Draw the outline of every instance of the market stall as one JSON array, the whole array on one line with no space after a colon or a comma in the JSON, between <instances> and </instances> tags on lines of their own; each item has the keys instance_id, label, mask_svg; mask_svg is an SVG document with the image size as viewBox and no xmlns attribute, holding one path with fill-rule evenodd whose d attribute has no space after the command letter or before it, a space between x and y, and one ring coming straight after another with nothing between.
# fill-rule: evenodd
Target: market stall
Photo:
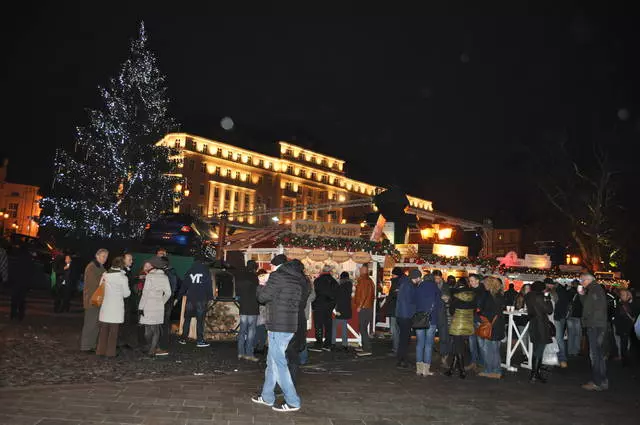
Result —
<instances>
[{"instance_id":1,"label":"market stall","mask_svg":"<svg viewBox=\"0 0 640 425\"><path fill-rule=\"evenodd\" d=\"M311 282L319 275L325 265L331 266L333 276L337 280L342 272L347 272L354 283L354 292L360 267L365 264L369 266L369 273L373 282L378 282L378 269L383 269L386 265L393 264L392 256L396 253L394 246L387 241L375 242L359 238L359 225L348 225L325 223L311 225L306 222L299 221L292 224L291 228L284 226L275 226L269 230L257 231L250 235L238 236L225 248L225 254L230 256L233 251L242 251L244 264L251 259L257 261L260 267L268 271L271 269L270 261L275 255L283 253L290 259L298 259L304 264L306 273ZM348 321L349 342L360 342L361 338L357 313L354 307L352 319ZM313 320L311 317L307 324L308 340L314 340ZM337 334L341 335L341 329L338 325ZM342 237L346 235L354 237Z\"/></svg>"}]
</instances>

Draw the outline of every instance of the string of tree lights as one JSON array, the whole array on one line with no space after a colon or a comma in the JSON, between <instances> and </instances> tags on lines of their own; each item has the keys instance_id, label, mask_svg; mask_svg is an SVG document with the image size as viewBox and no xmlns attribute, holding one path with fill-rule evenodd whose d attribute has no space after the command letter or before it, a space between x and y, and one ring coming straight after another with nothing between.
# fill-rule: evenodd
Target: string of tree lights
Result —
<instances>
[{"instance_id":1,"label":"string of tree lights","mask_svg":"<svg viewBox=\"0 0 640 425\"><path fill-rule=\"evenodd\" d=\"M56 171L51 196L44 198L41 226L52 227L69 235L109 237L134 237L141 234L145 224L155 219L159 213L170 208L175 196L173 188L178 178L169 174L175 165L171 157L175 155L169 147L155 146L155 142L168 132L177 130L178 125L168 112L169 100L166 94L165 77L158 68L157 58L147 47L147 34L141 22L138 38L131 41L129 55L114 78L110 79L107 86L99 89L103 104L101 109L88 110L89 124L77 128L76 144L73 153L58 148L54 161Z\"/></svg>"}]
</instances>

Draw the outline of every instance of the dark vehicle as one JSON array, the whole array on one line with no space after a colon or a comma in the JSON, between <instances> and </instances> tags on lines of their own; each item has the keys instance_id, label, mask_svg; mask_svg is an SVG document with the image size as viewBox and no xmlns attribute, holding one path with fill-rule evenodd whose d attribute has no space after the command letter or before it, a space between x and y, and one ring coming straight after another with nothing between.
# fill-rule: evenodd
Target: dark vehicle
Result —
<instances>
[{"instance_id":1,"label":"dark vehicle","mask_svg":"<svg viewBox=\"0 0 640 425\"><path fill-rule=\"evenodd\" d=\"M61 254L51 243L43 241L39 238L15 233L10 235L10 249L13 250L25 247L30 254L37 263L41 264L45 273L50 273L53 261Z\"/></svg>"},{"instance_id":2,"label":"dark vehicle","mask_svg":"<svg viewBox=\"0 0 640 425\"><path fill-rule=\"evenodd\" d=\"M181 255L193 255L195 252L203 250L209 251L213 250L213 233L210 225L188 214L163 214L155 221L146 225L143 240L144 245L151 245L155 247L163 247L169 252Z\"/></svg>"}]
</instances>

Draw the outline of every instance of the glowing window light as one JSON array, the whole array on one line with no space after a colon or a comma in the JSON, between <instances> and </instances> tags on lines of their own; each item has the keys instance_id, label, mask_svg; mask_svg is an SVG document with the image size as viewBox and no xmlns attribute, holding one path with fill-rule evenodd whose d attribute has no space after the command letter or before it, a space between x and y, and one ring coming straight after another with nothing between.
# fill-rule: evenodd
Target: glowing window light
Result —
<instances>
[{"instance_id":1,"label":"glowing window light","mask_svg":"<svg viewBox=\"0 0 640 425\"><path fill-rule=\"evenodd\" d=\"M293 190L294 192L298 192L298 187L299 189L298 183L293 183Z\"/></svg>"},{"instance_id":2,"label":"glowing window light","mask_svg":"<svg viewBox=\"0 0 640 425\"><path fill-rule=\"evenodd\" d=\"M300 150L296 149L294 149L293 152L293 156L296 158L298 158L300 154Z\"/></svg>"},{"instance_id":3,"label":"glowing window light","mask_svg":"<svg viewBox=\"0 0 640 425\"><path fill-rule=\"evenodd\" d=\"M237 161L239 156L240 155L236 152L235 151L232 155L232 159Z\"/></svg>"},{"instance_id":4,"label":"glowing window light","mask_svg":"<svg viewBox=\"0 0 640 425\"><path fill-rule=\"evenodd\" d=\"M300 175L300 168L296 167L294 171L294 172L296 176Z\"/></svg>"},{"instance_id":5,"label":"glowing window light","mask_svg":"<svg viewBox=\"0 0 640 425\"><path fill-rule=\"evenodd\" d=\"M214 165L207 165L207 172L210 174L214 174L216 169L216 166Z\"/></svg>"},{"instance_id":6,"label":"glowing window light","mask_svg":"<svg viewBox=\"0 0 640 425\"><path fill-rule=\"evenodd\" d=\"M280 182L280 185L281 189L285 189L286 187L286 183L288 182L285 182L284 180Z\"/></svg>"},{"instance_id":7,"label":"glowing window light","mask_svg":"<svg viewBox=\"0 0 640 425\"><path fill-rule=\"evenodd\" d=\"M329 179L330 184L334 184L335 178L334 176L330 176Z\"/></svg>"},{"instance_id":8,"label":"glowing window light","mask_svg":"<svg viewBox=\"0 0 640 425\"><path fill-rule=\"evenodd\" d=\"M213 155L216 155L218 151L218 147L212 146L208 149L210 149L210 153Z\"/></svg>"},{"instance_id":9,"label":"glowing window light","mask_svg":"<svg viewBox=\"0 0 640 425\"><path fill-rule=\"evenodd\" d=\"M420 232L422 239L429 239L434 237L435 231L433 228L423 228L425 229L421 229Z\"/></svg>"},{"instance_id":10,"label":"glowing window light","mask_svg":"<svg viewBox=\"0 0 640 425\"><path fill-rule=\"evenodd\" d=\"M269 168L271 167L271 162L269 161L265 161L264 164L264 168L268 169Z\"/></svg>"},{"instance_id":11,"label":"glowing window light","mask_svg":"<svg viewBox=\"0 0 640 425\"><path fill-rule=\"evenodd\" d=\"M347 187L348 190L352 190L353 186L354 185L350 182L349 182L346 187Z\"/></svg>"},{"instance_id":12,"label":"glowing window light","mask_svg":"<svg viewBox=\"0 0 640 425\"><path fill-rule=\"evenodd\" d=\"M228 150L224 149L222 151L222 156L226 158L227 156L228 158Z\"/></svg>"},{"instance_id":13,"label":"glowing window light","mask_svg":"<svg viewBox=\"0 0 640 425\"><path fill-rule=\"evenodd\" d=\"M451 228L446 228L438 230L438 235L439 239L448 239L452 237L453 229Z\"/></svg>"},{"instance_id":14,"label":"glowing window light","mask_svg":"<svg viewBox=\"0 0 640 425\"><path fill-rule=\"evenodd\" d=\"M342 194L338 196L340 197L338 198L340 202L345 202L346 200L346 199L345 195Z\"/></svg>"},{"instance_id":15,"label":"glowing window light","mask_svg":"<svg viewBox=\"0 0 640 425\"><path fill-rule=\"evenodd\" d=\"M248 155L242 155L242 159L241 159L243 163L247 163L248 161Z\"/></svg>"},{"instance_id":16,"label":"glowing window light","mask_svg":"<svg viewBox=\"0 0 640 425\"><path fill-rule=\"evenodd\" d=\"M317 164L321 164L322 160L322 158L318 157L316 157L316 162Z\"/></svg>"}]
</instances>

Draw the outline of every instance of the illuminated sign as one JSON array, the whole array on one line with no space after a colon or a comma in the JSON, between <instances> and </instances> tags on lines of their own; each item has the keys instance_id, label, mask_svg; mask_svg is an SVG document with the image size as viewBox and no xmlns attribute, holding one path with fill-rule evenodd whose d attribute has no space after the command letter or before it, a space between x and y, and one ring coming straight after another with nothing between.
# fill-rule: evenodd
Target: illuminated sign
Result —
<instances>
[{"instance_id":1,"label":"illuminated sign","mask_svg":"<svg viewBox=\"0 0 640 425\"><path fill-rule=\"evenodd\" d=\"M433 244L433 254L441 255L447 257L468 257L468 246L462 246L442 244Z\"/></svg>"},{"instance_id":2,"label":"illuminated sign","mask_svg":"<svg viewBox=\"0 0 640 425\"><path fill-rule=\"evenodd\" d=\"M360 224L347 224L327 223L302 220L296 220L292 222L292 232L296 234L303 234L311 236L324 237L356 238L360 237Z\"/></svg>"}]
</instances>

